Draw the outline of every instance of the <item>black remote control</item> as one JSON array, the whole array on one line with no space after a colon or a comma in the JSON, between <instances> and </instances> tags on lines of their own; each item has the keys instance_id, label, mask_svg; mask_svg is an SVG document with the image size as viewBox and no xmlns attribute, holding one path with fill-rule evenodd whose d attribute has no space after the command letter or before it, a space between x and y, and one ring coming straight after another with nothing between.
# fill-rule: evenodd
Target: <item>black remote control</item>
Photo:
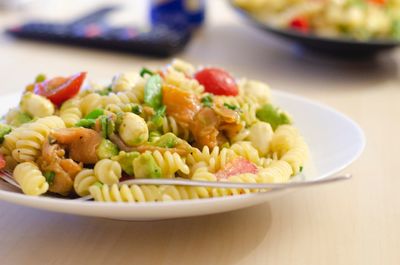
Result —
<instances>
[{"instance_id":1,"label":"black remote control","mask_svg":"<svg viewBox=\"0 0 400 265\"><path fill-rule=\"evenodd\" d=\"M6 32L11 35L16 37L30 39L69 44L81 46L109 49L116 51L129 52L149 55L163 57L170 56L182 50L190 40L191 34L190 30L185 28L172 28L166 25L156 25L148 31L142 31L133 27L109 27L102 20L105 15L117 8L115 7L106 7L89 14L70 23L66 24L62 24L35 22L28 23L8 29Z\"/></svg>"}]
</instances>

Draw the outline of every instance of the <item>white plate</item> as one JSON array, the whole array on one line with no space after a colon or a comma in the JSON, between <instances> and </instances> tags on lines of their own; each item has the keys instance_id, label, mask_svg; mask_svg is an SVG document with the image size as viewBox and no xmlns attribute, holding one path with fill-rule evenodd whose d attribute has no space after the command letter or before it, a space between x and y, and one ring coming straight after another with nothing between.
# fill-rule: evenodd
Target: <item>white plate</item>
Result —
<instances>
[{"instance_id":1,"label":"white plate","mask_svg":"<svg viewBox=\"0 0 400 265\"><path fill-rule=\"evenodd\" d=\"M304 175L299 179L318 179L325 178L342 170L356 159L364 149L365 139L363 132L357 124L342 114L330 108L301 97L277 91L273 91L274 102L293 115L296 125L300 130L309 146L311 151L312 161L306 168ZM0 199L13 203L51 211L81 215L130 220L151 220L186 217L224 212L251 206L267 201L277 196L285 193L285 191L279 191L219 198L193 200L189 201L161 202L131 204L125 203L108 203L86 202L44 197L32 197L8 191L0 188ZM5 113L10 106L15 106L18 102L19 95L3 95L0 99L0 113Z\"/></svg>"}]
</instances>

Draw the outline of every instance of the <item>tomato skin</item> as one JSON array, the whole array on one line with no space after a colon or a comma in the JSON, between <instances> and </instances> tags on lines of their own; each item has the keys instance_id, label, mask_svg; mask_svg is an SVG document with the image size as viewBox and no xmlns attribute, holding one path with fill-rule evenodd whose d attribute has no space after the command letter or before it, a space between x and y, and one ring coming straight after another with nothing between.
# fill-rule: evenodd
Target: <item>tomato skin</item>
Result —
<instances>
[{"instance_id":1,"label":"tomato skin","mask_svg":"<svg viewBox=\"0 0 400 265\"><path fill-rule=\"evenodd\" d=\"M36 84L34 89L34 93L45 97L49 99L53 103L59 107L62 103L76 95L79 91L81 87L86 76L86 72L82 72L72 76L68 78L58 77Z\"/></svg>"},{"instance_id":2,"label":"tomato skin","mask_svg":"<svg viewBox=\"0 0 400 265\"><path fill-rule=\"evenodd\" d=\"M238 94L238 88L236 84L235 79L227 72L221 69L217 68L206 68L196 73L194 77L198 82L204 86L206 92L216 95L237 96Z\"/></svg>"},{"instance_id":3,"label":"tomato skin","mask_svg":"<svg viewBox=\"0 0 400 265\"><path fill-rule=\"evenodd\" d=\"M258 171L258 169L256 165L246 159L242 157L237 157L239 158L236 158L225 166L224 168L220 170L215 174L217 179L225 179L230 177L231 176L248 173L256 174Z\"/></svg>"},{"instance_id":4,"label":"tomato skin","mask_svg":"<svg viewBox=\"0 0 400 265\"><path fill-rule=\"evenodd\" d=\"M310 28L309 23L307 19L308 18L302 17L295 17L290 23L290 27L301 32L305 33L309 32Z\"/></svg>"},{"instance_id":5,"label":"tomato skin","mask_svg":"<svg viewBox=\"0 0 400 265\"><path fill-rule=\"evenodd\" d=\"M6 166L6 162L3 156L2 155L1 153L0 155L0 170L4 168Z\"/></svg>"}]
</instances>

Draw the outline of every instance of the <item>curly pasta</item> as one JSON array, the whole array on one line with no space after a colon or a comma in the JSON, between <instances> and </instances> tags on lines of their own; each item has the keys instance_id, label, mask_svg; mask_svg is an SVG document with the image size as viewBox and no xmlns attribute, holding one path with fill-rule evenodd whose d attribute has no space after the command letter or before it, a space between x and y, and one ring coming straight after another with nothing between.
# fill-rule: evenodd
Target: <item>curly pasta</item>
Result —
<instances>
[{"instance_id":1,"label":"curly pasta","mask_svg":"<svg viewBox=\"0 0 400 265\"><path fill-rule=\"evenodd\" d=\"M164 78L166 84L172 85L184 90L186 90L199 94L203 93L204 89L204 87L195 79L186 77L184 73L178 71L173 68L169 68Z\"/></svg>"},{"instance_id":2,"label":"curly pasta","mask_svg":"<svg viewBox=\"0 0 400 265\"><path fill-rule=\"evenodd\" d=\"M74 180L74 189L76 193L80 196L85 196L90 194L89 191L89 187L95 184L98 180L96 176L95 175L94 170L90 169L85 169L83 170L77 174Z\"/></svg>"},{"instance_id":3,"label":"curly pasta","mask_svg":"<svg viewBox=\"0 0 400 265\"><path fill-rule=\"evenodd\" d=\"M81 98L80 103L80 110L83 116L85 116L89 113L95 109L100 108L102 108L103 105L102 100L102 96L96 93L89 93Z\"/></svg>"},{"instance_id":4,"label":"curly pasta","mask_svg":"<svg viewBox=\"0 0 400 265\"><path fill-rule=\"evenodd\" d=\"M178 124L175 119L171 116L164 116L162 120L162 125L161 129L163 134L165 134L169 132L171 132L178 136L179 137L185 140L189 140L191 136L190 133L189 129L183 127Z\"/></svg>"},{"instance_id":5,"label":"curly pasta","mask_svg":"<svg viewBox=\"0 0 400 265\"><path fill-rule=\"evenodd\" d=\"M243 142L238 142L232 145L231 148L236 154L243 157L257 165L260 165L260 157L258 152L257 149L254 148L250 142L242 141Z\"/></svg>"},{"instance_id":6,"label":"curly pasta","mask_svg":"<svg viewBox=\"0 0 400 265\"><path fill-rule=\"evenodd\" d=\"M300 172L301 168L305 163L308 159L309 153L308 148L303 138L299 137L298 137L296 142L294 146L284 154L281 158L282 161L285 161L291 165L293 172L294 176Z\"/></svg>"},{"instance_id":7,"label":"curly pasta","mask_svg":"<svg viewBox=\"0 0 400 265\"><path fill-rule=\"evenodd\" d=\"M80 103L79 99L70 99L64 103L60 109L60 110L59 114L61 118L65 123L66 127L73 127L82 117L82 113L79 107Z\"/></svg>"},{"instance_id":8,"label":"curly pasta","mask_svg":"<svg viewBox=\"0 0 400 265\"><path fill-rule=\"evenodd\" d=\"M285 161L279 160L274 160L266 167L259 170L258 177L258 182L263 183L283 183L288 181L293 174L294 173L290 164Z\"/></svg>"},{"instance_id":9,"label":"curly pasta","mask_svg":"<svg viewBox=\"0 0 400 265\"><path fill-rule=\"evenodd\" d=\"M42 145L46 138L50 133L52 129L56 129L65 128L65 124L61 118L57 116L48 116L50 117L41 118L34 122L26 124L20 127L13 131L8 135L5 136L4 145L11 153L14 160L18 162L34 161L40 154L41 149Z\"/></svg>"},{"instance_id":10,"label":"curly pasta","mask_svg":"<svg viewBox=\"0 0 400 265\"><path fill-rule=\"evenodd\" d=\"M187 160L188 164L192 166L200 162L202 162L206 164L208 168L211 172L216 172L221 169L225 167L232 159L236 157L234 150L226 148L220 149L217 145L211 152L208 146L204 146L202 150L196 149L188 156Z\"/></svg>"},{"instance_id":11,"label":"curly pasta","mask_svg":"<svg viewBox=\"0 0 400 265\"><path fill-rule=\"evenodd\" d=\"M100 181L105 184L111 185L119 182L120 177L121 178L122 174L122 170L121 166L118 162L108 159L103 159L96 163L95 167L94 168L94 174L96 178Z\"/></svg>"},{"instance_id":12,"label":"curly pasta","mask_svg":"<svg viewBox=\"0 0 400 265\"><path fill-rule=\"evenodd\" d=\"M276 153L278 157L280 157L295 146L297 139L299 136L298 130L292 126L290 125L281 125L276 129L273 137L270 144L270 148L271 152Z\"/></svg>"},{"instance_id":13,"label":"curly pasta","mask_svg":"<svg viewBox=\"0 0 400 265\"><path fill-rule=\"evenodd\" d=\"M52 102L46 98L39 95L37 95L31 92L26 92L23 96L20 103L20 107L22 111L28 113L30 116L35 117L40 117L38 118L49 116L54 114L55 110L54 106Z\"/></svg>"},{"instance_id":14,"label":"curly pasta","mask_svg":"<svg viewBox=\"0 0 400 265\"><path fill-rule=\"evenodd\" d=\"M25 162L17 165L13 172L13 176L16 181L20 185L23 192L28 195L37 196L43 194L47 192L49 188L49 184L47 183L45 178L41 172L36 164L32 162Z\"/></svg>"},{"instance_id":15,"label":"curly pasta","mask_svg":"<svg viewBox=\"0 0 400 265\"><path fill-rule=\"evenodd\" d=\"M180 172L184 174L184 175L188 175L190 172L188 165L187 165L182 157L176 153L172 153L169 151L162 153L158 150L153 152L147 151L147 153L151 154L157 164L161 169L163 178L171 178L175 176L175 173Z\"/></svg>"}]
</instances>

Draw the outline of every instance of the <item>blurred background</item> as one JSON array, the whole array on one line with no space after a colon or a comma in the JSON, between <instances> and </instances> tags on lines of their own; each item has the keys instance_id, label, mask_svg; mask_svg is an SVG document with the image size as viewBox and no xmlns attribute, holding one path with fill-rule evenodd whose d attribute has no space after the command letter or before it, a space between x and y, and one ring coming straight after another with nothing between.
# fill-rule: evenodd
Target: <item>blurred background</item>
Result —
<instances>
[{"instance_id":1,"label":"blurred background","mask_svg":"<svg viewBox=\"0 0 400 265\"><path fill-rule=\"evenodd\" d=\"M393 76L397 80L396 37L396 13L391 14L391 20L384 22L376 19L372 26L367 23L370 19L382 15L374 9L387 13L397 8L393 1L375 0L349 0L315 1L301 0L269 1L255 0L249 1L207 0L144 0L138 1L72 0L66 1L56 0L0 0L0 70L0 77L7 85L0 88L1 92L10 92L20 89L39 72L45 73L49 76L66 75L83 70L89 71L89 79L108 79L117 72L137 70L143 65L157 67L178 57L196 64L221 66L240 76L247 76L267 82L274 88L296 92L329 101L324 95L333 89L351 96L361 89L365 90ZM316 2L330 4L315 7ZM315 18L326 16L323 22ZM380 29L377 24L387 28Z\"/></svg>"}]
</instances>

